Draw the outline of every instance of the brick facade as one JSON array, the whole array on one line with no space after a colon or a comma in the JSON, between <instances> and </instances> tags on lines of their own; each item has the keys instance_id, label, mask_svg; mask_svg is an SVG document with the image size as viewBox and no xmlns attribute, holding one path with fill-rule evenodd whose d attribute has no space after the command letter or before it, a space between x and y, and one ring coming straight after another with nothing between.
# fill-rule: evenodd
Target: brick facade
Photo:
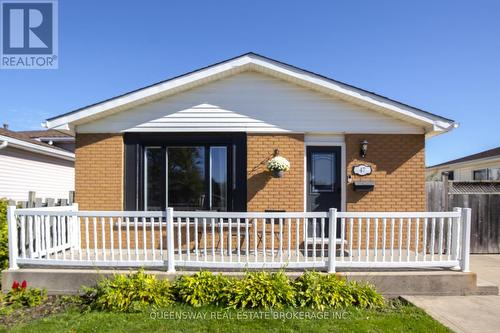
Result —
<instances>
[{"instance_id":1,"label":"brick facade","mask_svg":"<svg viewBox=\"0 0 500 333\"><path fill-rule=\"evenodd\" d=\"M345 134L347 175L352 175L352 180L372 180L376 184L373 192L363 193L354 191L352 184L347 185L346 195L347 211L425 211L425 139L424 135L397 135L387 134L381 135ZM352 171L353 166L362 163L370 165L374 171L371 175L362 177L354 175ZM359 154L360 148L360 142L365 139L369 141L366 158L361 158Z\"/></svg>"},{"instance_id":2,"label":"brick facade","mask_svg":"<svg viewBox=\"0 0 500 333\"><path fill-rule=\"evenodd\" d=\"M77 134L76 138L75 163L75 197L80 210L122 210L123 204L123 138L121 134Z\"/></svg>"},{"instance_id":3,"label":"brick facade","mask_svg":"<svg viewBox=\"0 0 500 333\"><path fill-rule=\"evenodd\" d=\"M361 192L355 192L351 183L347 185L346 195L347 211L425 211L425 135L373 135L348 134L345 136L347 176L351 175L352 181L361 180L369 180L374 181L375 185L374 191L365 193ZM403 229L399 230L400 220L386 221L387 227L385 234L386 239L390 239L390 232L391 224L394 223L395 240L394 245L399 246L399 232L401 232L402 247L406 249L408 232L406 221ZM376 221L370 220L372 231L369 238L371 248L375 242L373 229L378 222L378 249L383 247L383 221ZM352 173L353 166L361 163L370 165L373 171L371 175L363 176L357 176ZM368 221L363 219L361 231L361 247L366 248L366 232ZM366 158L360 158L360 142L365 139L369 141ZM411 238L410 242L414 243L416 227L416 221L413 221L410 231ZM358 246L358 229L355 225L353 236L353 248ZM419 234L420 248L422 243L422 234ZM346 238L350 240L350 235L346 231Z\"/></svg>"},{"instance_id":4,"label":"brick facade","mask_svg":"<svg viewBox=\"0 0 500 333\"><path fill-rule=\"evenodd\" d=\"M304 211L304 134L248 134L247 139L247 211L262 212L266 210L285 210L289 212ZM272 157L275 149L279 149L280 155L288 159L291 164L290 170L281 178L277 179L272 177L266 168L266 163L268 159Z\"/></svg>"},{"instance_id":5,"label":"brick facade","mask_svg":"<svg viewBox=\"0 0 500 333\"><path fill-rule=\"evenodd\" d=\"M425 211L425 169L424 154L425 140L424 135L403 135L345 134L347 176L351 175L353 180L374 180L375 188L373 192L365 193L355 192L351 184L346 184L347 211ZM305 153L304 134L247 134L247 211L262 212L266 210L284 210L288 212L300 212L304 210L304 157ZM76 138L76 199L81 210L123 210L123 137L119 134L78 134ZM280 155L285 157L291 162L291 169L280 179L273 178L266 169L266 162L273 154L275 149L279 149ZM373 171L371 175L363 177L352 175L353 166L361 163L372 165ZM367 158L359 158L360 141L365 139L369 141ZM288 232L287 221L283 221L284 243L288 240ZM100 228L102 222L98 220L96 225L98 237L98 246L101 246ZM93 242L93 221L89 221L89 242ZM365 232L366 221L363 221L361 247L365 247ZM141 249L143 245L141 224L140 220L138 245ZM271 220L266 228L266 238L271 240ZM357 227L353 234L353 246L357 247ZM291 231L293 247L295 246L295 227ZM380 220L379 229L379 245L382 237L382 224ZM118 232L114 227L115 248L117 246ZM235 237L232 242L235 249L239 243ZM406 239L406 231L403 231L403 247ZM250 235L249 243L253 244L253 236ZM106 243L110 247L110 240L107 236ZM82 243L85 233L82 226ZM274 233L280 226L276 224ZM149 234L146 241L150 245ZM216 236L216 244L221 242ZM369 238L372 245L375 239ZM300 239L303 237L301 226ZM157 239L155 247L159 246Z\"/></svg>"}]
</instances>

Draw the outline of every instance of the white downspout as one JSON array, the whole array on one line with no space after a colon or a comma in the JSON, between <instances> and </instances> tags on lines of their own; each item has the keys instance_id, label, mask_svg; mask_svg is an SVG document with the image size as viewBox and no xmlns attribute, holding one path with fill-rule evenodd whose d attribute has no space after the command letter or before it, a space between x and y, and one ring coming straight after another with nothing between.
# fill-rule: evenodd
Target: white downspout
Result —
<instances>
[{"instance_id":1,"label":"white downspout","mask_svg":"<svg viewBox=\"0 0 500 333\"><path fill-rule=\"evenodd\" d=\"M8 145L8 141L3 141L0 145L0 150L1 150L7 147Z\"/></svg>"}]
</instances>

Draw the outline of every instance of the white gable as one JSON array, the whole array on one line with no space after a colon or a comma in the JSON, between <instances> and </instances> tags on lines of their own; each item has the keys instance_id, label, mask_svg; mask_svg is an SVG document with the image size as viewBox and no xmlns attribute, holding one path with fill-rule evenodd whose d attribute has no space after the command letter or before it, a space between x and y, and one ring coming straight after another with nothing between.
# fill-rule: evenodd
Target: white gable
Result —
<instances>
[{"instance_id":1,"label":"white gable","mask_svg":"<svg viewBox=\"0 0 500 333\"><path fill-rule=\"evenodd\" d=\"M246 71L170 96L76 126L76 131L81 133L118 132L178 132L182 131L205 132L259 132L263 133L282 132L327 133L425 133L424 128L419 126L326 94L308 89L274 77L253 71Z\"/></svg>"}]
</instances>

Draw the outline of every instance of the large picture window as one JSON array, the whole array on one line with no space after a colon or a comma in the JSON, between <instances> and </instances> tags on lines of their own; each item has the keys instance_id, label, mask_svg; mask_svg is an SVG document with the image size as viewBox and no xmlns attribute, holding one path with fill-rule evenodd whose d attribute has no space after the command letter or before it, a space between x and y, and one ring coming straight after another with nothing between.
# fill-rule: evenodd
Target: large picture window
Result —
<instances>
[{"instance_id":1,"label":"large picture window","mask_svg":"<svg viewBox=\"0 0 500 333\"><path fill-rule=\"evenodd\" d=\"M125 149L124 204L126 210L146 210L151 211L164 210L168 207L180 210L246 211L247 195L246 182L247 178L246 169L246 133L126 133L124 137Z\"/></svg>"},{"instance_id":2,"label":"large picture window","mask_svg":"<svg viewBox=\"0 0 500 333\"><path fill-rule=\"evenodd\" d=\"M144 206L146 210L161 210L164 205L162 201L165 197L163 192L165 177L167 190L166 199L168 206L180 210L206 210L227 211L228 203L228 150L226 146L189 146L185 147L148 147L144 147ZM166 171L163 167L166 160Z\"/></svg>"}]
</instances>

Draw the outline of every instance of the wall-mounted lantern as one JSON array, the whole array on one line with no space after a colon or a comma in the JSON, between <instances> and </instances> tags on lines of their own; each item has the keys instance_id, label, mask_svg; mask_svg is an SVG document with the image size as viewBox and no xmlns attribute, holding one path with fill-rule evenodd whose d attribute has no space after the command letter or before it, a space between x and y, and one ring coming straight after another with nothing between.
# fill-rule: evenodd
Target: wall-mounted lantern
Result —
<instances>
[{"instance_id":1,"label":"wall-mounted lantern","mask_svg":"<svg viewBox=\"0 0 500 333\"><path fill-rule=\"evenodd\" d=\"M369 142L365 139L366 140L361 141L360 146L360 156L363 158L367 155L368 143Z\"/></svg>"}]
</instances>

